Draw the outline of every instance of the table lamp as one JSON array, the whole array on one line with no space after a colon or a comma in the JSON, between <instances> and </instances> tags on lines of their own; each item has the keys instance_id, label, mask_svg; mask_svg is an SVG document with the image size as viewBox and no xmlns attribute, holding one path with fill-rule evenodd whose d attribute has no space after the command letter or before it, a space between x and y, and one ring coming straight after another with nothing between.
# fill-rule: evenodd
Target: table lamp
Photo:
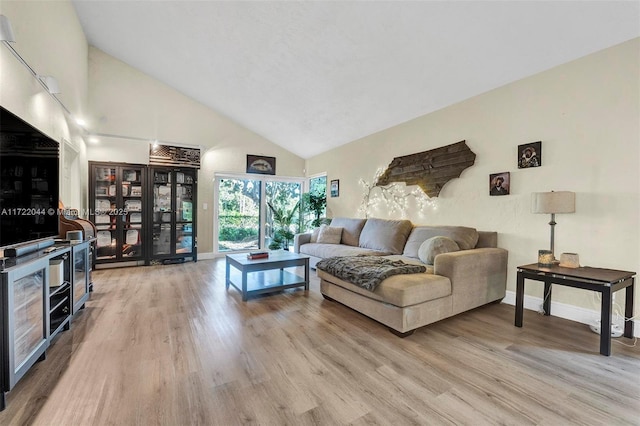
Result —
<instances>
[{"instance_id":1,"label":"table lamp","mask_svg":"<svg viewBox=\"0 0 640 426\"><path fill-rule=\"evenodd\" d=\"M551 214L551 220L549 224L551 228L550 241L550 250L554 261L555 261L554 250L554 228L556 224L555 219L555 214L562 213L575 213L575 193L568 191L552 191L550 192L542 192L532 193L532 197L531 212L538 214Z\"/></svg>"}]
</instances>

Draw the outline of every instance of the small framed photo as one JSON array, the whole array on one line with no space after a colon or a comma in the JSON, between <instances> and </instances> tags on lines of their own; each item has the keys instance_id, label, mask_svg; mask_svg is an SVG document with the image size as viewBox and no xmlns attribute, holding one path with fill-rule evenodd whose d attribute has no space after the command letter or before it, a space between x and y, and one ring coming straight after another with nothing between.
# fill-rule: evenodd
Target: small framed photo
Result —
<instances>
[{"instance_id":1,"label":"small framed photo","mask_svg":"<svg viewBox=\"0 0 640 426\"><path fill-rule=\"evenodd\" d=\"M339 180L335 179L337 180L331 180L330 183L330 193L331 197L339 197Z\"/></svg>"},{"instance_id":2,"label":"small framed photo","mask_svg":"<svg viewBox=\"0 0 640 426\"><path fill-rule=\"evenodd\" d=\"M527 168L538 167L542 165L541 140L536 142L520 145L518 147L518 168Z\"/></svg>"},{"instance_id":3,"label":"small framed photo","mask_svg":"<svg viewBox=\"0 0 640 426\"><path fill-rule=\"evenodd\" d=\"M500 173L490 174L490 190L489 192L491 196L509 195L510 191L510 172L502 172Z\"/></svg>"},{"instance_id":4,"label":"small framed photo","mask_svg":"<svg viewBox=\"0 0 640 426\"><path fill-rule=\"evenodd\" d=\"M276 175L276 158L272 157L252 155L247 155L246 173L252 173L272 175Z\"/></svg>"}]
</instances>

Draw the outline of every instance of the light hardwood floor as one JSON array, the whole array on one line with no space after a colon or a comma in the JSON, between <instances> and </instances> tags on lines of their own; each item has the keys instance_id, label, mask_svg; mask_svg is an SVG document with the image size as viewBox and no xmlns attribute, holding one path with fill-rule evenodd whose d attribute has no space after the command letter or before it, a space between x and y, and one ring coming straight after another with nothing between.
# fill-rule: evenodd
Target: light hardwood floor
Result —
<instances>
[{"instance_id":1,"label":"light hardwood floor","mask_svg":"<svg viewBox=\"0 0 640 426\"><path fill-rule=\"evenodd\" d=\"M242 302L238 291L224 287L224 259L183 264L106 270L94 272L95 289L85 309L47 352L47 359L37 364L8 395L8 407L0 415L0 424L75 425L303 425L310 424L399 425L482 424L545 425L581 424L608 425L640 424L640 349L613 343L612 357L598 355L598 337L584 325L527 311L523 329L513 327L514 306L494 304L424 327L406 339L398 338L381 325L337 303L323 300L314 274L310 292L295 289Z\"/></svg>"}]
</instances>

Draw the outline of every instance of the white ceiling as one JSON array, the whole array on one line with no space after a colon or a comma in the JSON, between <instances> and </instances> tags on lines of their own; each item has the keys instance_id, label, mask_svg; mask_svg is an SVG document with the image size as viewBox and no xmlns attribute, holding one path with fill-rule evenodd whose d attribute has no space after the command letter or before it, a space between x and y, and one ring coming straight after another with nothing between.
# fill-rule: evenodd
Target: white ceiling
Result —
<instances>
[{"instance_id":1,"label":"white ceiling","mask_svg":"<svg viewBox=\"0 0 640 426\"><path fill-rule=\"evenodd\" d=\"M299 1L124 1L72 0L90 44L157 79L305 159L332 148L398 124L519 79L619 43L640 36L640 1L333 1L323 2Z\"/></svg>"}]
</instances>

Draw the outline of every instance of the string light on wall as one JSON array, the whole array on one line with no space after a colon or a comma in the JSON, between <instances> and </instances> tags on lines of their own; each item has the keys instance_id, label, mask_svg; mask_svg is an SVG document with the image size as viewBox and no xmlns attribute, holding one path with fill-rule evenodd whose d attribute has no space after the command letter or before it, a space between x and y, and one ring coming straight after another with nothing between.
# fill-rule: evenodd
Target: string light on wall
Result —
<instances>
[{"instance_id":1,"label":"string light on wall","mask_svg":"<svg viewBox=\"0 0 640 426\"><path fill-rule=\"evenodd\" d=\"M374 210L382 206L391 214L398 212L405 217L410 206L410 201L413 200L419 212L423 212L427 207L435 208L435 199L430 198L418 187L408 191L406 185L402 183L393 183L387 186L375 186L379 178L384 172L384 168L379 168L370 183L360 178L359 183L363 188L363 199L357 212L364 214L367 219Z\"/></svg>"}]
</instances>

